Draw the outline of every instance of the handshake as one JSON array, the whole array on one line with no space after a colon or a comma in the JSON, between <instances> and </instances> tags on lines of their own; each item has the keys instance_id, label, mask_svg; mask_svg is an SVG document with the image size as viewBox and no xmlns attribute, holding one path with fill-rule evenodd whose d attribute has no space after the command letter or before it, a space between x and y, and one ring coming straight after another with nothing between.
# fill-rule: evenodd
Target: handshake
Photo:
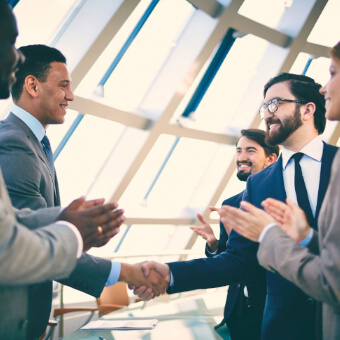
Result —
<instances>
[{"instance_id":1,"label":"handshake","mask_svg":"<svg viewBox=\"0 0 340 340\"><path fill-rule=\"evenodd\" d=\"M119 280L127 283L129 288L133 290L135 295L144 300L149 300L164 293L168 287L170 282L170 270L168 265L156 262L151 261L141 262L142 263L133 264L121 263L121 271L120 275Z\"/></svg>"}]
</instances>

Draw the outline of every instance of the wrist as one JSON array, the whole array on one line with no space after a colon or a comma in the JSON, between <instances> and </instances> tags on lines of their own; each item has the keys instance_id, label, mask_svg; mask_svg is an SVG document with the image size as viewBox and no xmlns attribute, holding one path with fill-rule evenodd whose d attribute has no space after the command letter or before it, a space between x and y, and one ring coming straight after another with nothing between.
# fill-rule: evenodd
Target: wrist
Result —
<instances>
[{"instance_id":1,"label":"wrist","mask_svg":"<svg viewBox=\"0 0 340 340\"><path fill-rule=\"evenodd\" d=\"M121 263L121 269L120 274L118 280L118 281L123 282L124 282L128 283L128 279L132 277L131 276L132 266L129 264L125 263Z\"/></svg>"},{"instance_id":2,"label":"wrist","mask_svg":"<svg viewBox=\"0 0 340 340\"><path fill-rule=\"evenodd\" d=\"M218 249L218 242L216 238L210 241L207 241L207 243L209 251L214 252Z\"/></svg>"}]
</instances>

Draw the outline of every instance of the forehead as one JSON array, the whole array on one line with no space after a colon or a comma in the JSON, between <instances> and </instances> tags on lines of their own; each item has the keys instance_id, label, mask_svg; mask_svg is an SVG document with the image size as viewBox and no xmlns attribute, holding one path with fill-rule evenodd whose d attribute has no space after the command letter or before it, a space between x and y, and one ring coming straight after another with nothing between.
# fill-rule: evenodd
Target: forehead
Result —
<instances>
[{"instance_id":1,"label":"forehead","mask_svg":"<svg viewBox=\"0 0 340 340\"><path fill-rule=\"evenodd\" d=\"M330 68L340 68L340 59L339 59L332 57L331 58L331 63Z\"/></svg>"},{"instance_id":2,"label":"forehead","mask_svg":"<svg viewBox=\"0 0 340 340\"><path fill-rule=\"evenodd\" d=\"M243 149L252 148L256 148L258 150L264 149L255 141L246 137L247 136L242 136L239 140L236 147L239 148Z\"/></svg>"},{"instance_id":3,"label":"forehead","mask_svg":"<svg viewBox=\"0 0 340 340\"><path fill-rule=\"evenodd\" d=\"M70 75L67 68L66 64L59 62L52 62L51 64L50 62L50 67L49 72L47 76L47 81L65 81L63 80L71 81Z\"/></svg>"},{"instance_id":4,"label":"forehead","mask_svg":"<svg viewBox=\"0 0 340 340\"><path fill-rule=\"evenodd\" d=\"M273 85L268 89L265 97L264 100L266 103L270 100L274 98L290 99L294 99L290 89L289 87L289 83L287 82L281 82Z\"/></svg>"}]
</instances>

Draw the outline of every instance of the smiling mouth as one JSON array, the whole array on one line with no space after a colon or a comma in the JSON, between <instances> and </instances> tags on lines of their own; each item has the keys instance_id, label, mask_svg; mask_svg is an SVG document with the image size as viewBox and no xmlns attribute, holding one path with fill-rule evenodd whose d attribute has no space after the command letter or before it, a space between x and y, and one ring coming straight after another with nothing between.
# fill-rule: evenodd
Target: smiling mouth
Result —
<instances>
[{"instance_id":1,"label":"smiling mouth","mask_svg":"<svg viewBox=\"0 0 340 340\"><path fill-rule=\"evenodd\" d=\"M268 124L268 128L269 132L272 132L280 128L280 124L279 123L276 123L272 124Z\"/></svg>"},{"instance_id":2,"label":"smiling mouth","mask_svg":"<svg viewBox=\"0 0 340 340\"><path fill-rule=\"evenodd\" d=\"M238 163L238 169L241 170L251 167L252 164L250 163Z\"/></svg>"}]
</instances>

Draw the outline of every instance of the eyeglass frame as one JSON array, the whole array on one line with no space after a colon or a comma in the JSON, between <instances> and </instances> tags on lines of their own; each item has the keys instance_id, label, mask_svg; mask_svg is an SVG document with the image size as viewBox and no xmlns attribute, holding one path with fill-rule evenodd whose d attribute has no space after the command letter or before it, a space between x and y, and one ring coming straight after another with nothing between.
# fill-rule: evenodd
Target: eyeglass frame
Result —
<instances>
[{"instance_id":1,"label":"eyeglass frame","mask_svg":"<svg viewBox=\"0 0 340 340\"><path fill-rule=\"evenodd\" d=\"M273 114L274 113L278 110L279 104L280 101L287 102L289 102L301 104L305 104L306 102L301 101L297 100L292 100L280 98L273 98L266 104L264 104L260 107L259 112L261 119L264 119L264 114L266 109L271 113ZM269 105L273 103L274 101L278 101L277 102L275 110L271 111L269 108Z\"/></svg>"}]
</instances>

